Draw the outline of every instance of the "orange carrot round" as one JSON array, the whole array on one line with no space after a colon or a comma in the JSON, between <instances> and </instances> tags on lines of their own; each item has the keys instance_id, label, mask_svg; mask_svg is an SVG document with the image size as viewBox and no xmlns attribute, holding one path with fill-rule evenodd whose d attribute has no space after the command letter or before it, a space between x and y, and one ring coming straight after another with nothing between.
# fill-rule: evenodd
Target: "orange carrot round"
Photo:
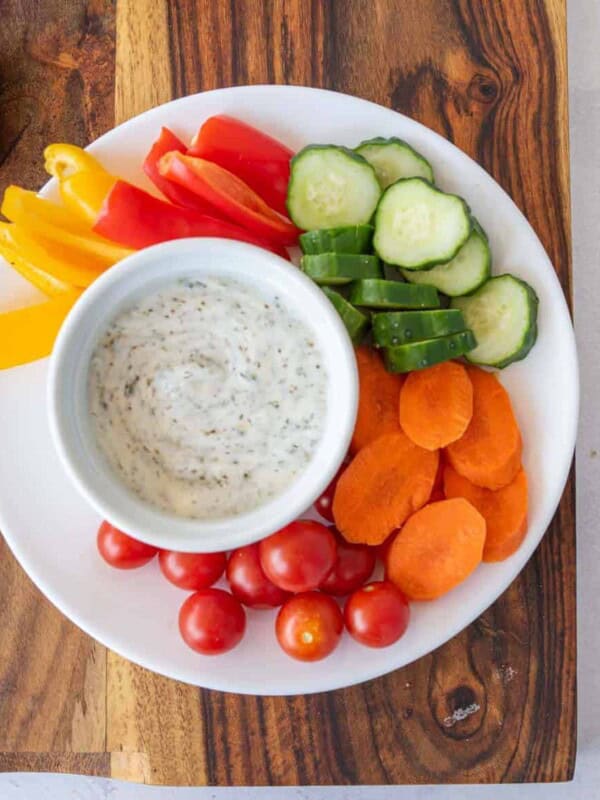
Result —
<instances>
[{"instance_id":1,"label":"orange carrot round","mask_svg":"<svg viewBox=\"0 0 600 800\"><path fill-rule=\"evenodd\" d=\"M487 531L482 560L488 562L504 560L515 552L522 542L527 531L528 489L526 474L522 468L508 485L498 490L494 491L479 487L460 475L450 465L444 468L444 489L446 497L451 498L462 497L469 501L482 515L486 519Z\"/></svg>"},{"instance_id":2,"label":"orange carrot round","mask_svg":"<svg viewBox=\"0 0 600 800\"><path fill-rule=\"evenodd\" d=\"M452 589L468 577L481 561L486 533L485 518L464 498L455 498L429 504L411 516L394 540L388 552L386 563L386 576L412 600L431 600L439 597Z\"/></svg>"},{"instance_id":3,"label":"orange carrot round","mask_svg":"<svg viewBox=\"0 0 600 800\"><path fill-rule=\"evenodd\" d=\"M386 434L398 432L400 428L398 417L398 403L403 380L402 376L387 372L378 352L368 347L360 347L355 350L359 375L359 397L357 418L350 449L354 454L375 439Z\"/></svg>"},{"instance_id":4,"label":"orange carrot round","mask_svg":"<svg viewBox=\"0 0 600 800\"><path fill-rule=\"evenodd\" d=\"M410 373L403 384L400 394L399 413L400 425L409 438L421 447L432 450L444 447L460 438L465 432L471 420L473 409L473 387L467 371L463 365L453 361L448 361L428 368Z\"/></svg>"},{"instance_id":5,"label":"orange carrot round","mask_svg":"<svg viewBox=\"0 0 600 800\"><path fill-rule=\"evenodd\" d=\"M333 513L336 526L347 541L372 545L381 544L392 531L397 528L416 510L425 504L430 497L438 465L438 453L426 450L415 445L401 430L378 438L360 450L338 480L333 505Z\"/></svg>"},{"instance_id":6,"label":"orange carrot round","mask_svg":"<svg viewBox=\"0 0 600 800\"><path fill-rule=\"evenodd\" d=\"M520 433L508 394L493 374L476 367L466 367L473 386L473 413L470 424L462 437L446 447L446 453L451 464L457 472L478 486L494 490L499 489L511 482L519 470L521 462L522 442Z\"/></svg>"}]
</instances>

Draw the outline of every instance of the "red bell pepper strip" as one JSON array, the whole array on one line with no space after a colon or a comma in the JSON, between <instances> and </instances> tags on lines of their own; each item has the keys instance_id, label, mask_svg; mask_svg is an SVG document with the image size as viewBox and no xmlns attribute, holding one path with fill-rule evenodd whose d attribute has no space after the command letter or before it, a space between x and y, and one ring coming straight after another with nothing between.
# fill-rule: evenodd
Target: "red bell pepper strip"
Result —
<instances>
[{"instance_id":1,"label":"red bell pepper strip","mask_svg":"<svg viewBox=\"0 0 600 800\"><path fill-rule=\"evenodd\" d=\"M298 230L290 221L284 219L274 211L243 181L235 175L222 167L204 159L187 156L175 151L164 156L159 163L159 169L162 175L195 193L216 208L218 213L244 227L256 235L282 245L291 245L297 242Z\"/></svg>"},{"instance_id":2,"label":"red bell pepper strip","mask_svg":"<svg viewBox=\"0 0 600 800\"><path fill-rule=\"evenodd\" d=\"M207 159L229 170L242 179L274 209L287 217L286 199L290 173L290 160L294 154L290 149L275 139L246 123L225 115L217 115L210 118L204 122L191 144L187 154Z\"/></svg>"},{"instance_id":3,"label":"red bell pepper strip","mask_svg":"<svg viewBox=\"0 0 600 800\"><path fill-rule=\"evenodd\" d=\"M146 174L163 195L176 205L197 210L206 213L211 213L210 206L198 196L178 184L174 183L161 175L158 166L158 162L167 152L176 151L186 154L187 147L173 132L163 126L159 137L153 144L144 161L143 168Z\"/></svg>"},{"instance_id":4,"label":"red bell pepper strip","mask_svg":"<svg viewBox=\"0 0 600 800\"><path fill-rule=\"evenodd\" d=\"M262 247L283 257L289 259L287 252L282 248L226 220L221 220L194 210L176 206L153 196L138 187L118 179L104 201L93 229L97 234L132 248L138 249L173 239L191 237L217 237L237 240Z\"/></svg>"}]
</instances>

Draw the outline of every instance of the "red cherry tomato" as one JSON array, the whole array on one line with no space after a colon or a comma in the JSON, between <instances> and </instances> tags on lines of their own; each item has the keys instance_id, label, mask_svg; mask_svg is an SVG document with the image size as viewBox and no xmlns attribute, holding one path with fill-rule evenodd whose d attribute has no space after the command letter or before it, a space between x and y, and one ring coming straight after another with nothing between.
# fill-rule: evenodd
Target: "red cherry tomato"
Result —
<instances>
[{"instance_id":1,"label":"red cherry tomato","mask_svg":"<svg viewBox=\"0 0 600 800\"><path fill-rule=\"evenodd\" d=\"M256 543L234 550L231 554L227 563L226 574L233 595L244 604L253 608L262 609L280 606L290 595L269 580L261 567L259 553L259 545Z\"/></svg>"},{"instance_id":2,"label":"red cherry tomato","mask_svg":"<svg viewBox=\"0 0 600 800\"><path fill-rule=\"evenodd\" d=\"M338 480L349 462L347 457L342 464L336 475L321 495L317 499L314 504L315 510L325 519L330 522L334 522L333 512L332 509L334 496Z\"/></svg>"},{"instance_id":3,"label":"red cherry tomato","mask_svg":"<svg viewBox=\"0 0 600 800\"><path fill-rule=\"evenodd\" d=\"M183 639L190 648L205 655L215 655L227 652L236 646L242 638L246 627L246 615L240 602L230 594L220 589L208 588L196 592L188 597L182 605L179 614L179 628Z\"/></svg>"},{"instance_id":4,"label":"red cherry tomato","mask_svg":"<svg viewBox=\"0 0 600 800\"><path fill-rule=\"evenodd\" d=\"M100 526L97 533L97 547L102 558L111 566L121 569L132 569L140 567L152 560L158 552L158 548L136 540L105 521Z\"/></svg>"},{"instance_id":5,"label":"red cherry tomato","mask_svg":"<svg viewBox=\"0 0 600 800\"><path fill-rule=\"evenodd\" d=\"M221 552L209 553L188 553L164 550L159 553L159 562L162 573L170 582L182 589L193 591L208 588L218 580L224 572L226 564L226 554Z\"/></svg>"},{"instance_id":6,"label":"red cherry tomato","mask_svg":"<svg viewBox=\"0 0 600 800\"><path fill-rule=\"evenodd\" d=\"M335 534L337 542L337 557L333 568L321 584L320 589L325 592L337 596L343 596L362 586L370 577L375 566L376 558L375 548L364 545L347 543L335 527L331 526L330 530Z\"/></svg>"},{"instance_id":7,"label":"red cherry tomato","mask_svg":"<svg viewBox=\"0 0 600 800\"><path fill-rule=\"evenodd\" d=\"M403 593L387 580L371 583L355 591L347 601L344 610L344 617L346 626L351 635L362 644L377 648L391 645L403 635L408 625L410 613L408 602Z\"/></svg>"},{"instance_id":8,"label":"red cherry tomato","mask_svg":"<svg viewBox=\"0 0 600 800\"><path fill-rule=\"evenodd\" d=\"M281 648L293 658L304 661L315 661L325 658L338 646L343 630L343 616L337 603L330 596L314 591L295 595L283 605L278 614L276 621L276 635Z\"/></svg>"},{"instance_id":9,"label":"red cherry tomato","mask_svg":"<svg viewBox=\"0 0 600 800\"><path fill-rule=\"evenodd\" d=\"M318 522L307 520L299 520L288 525L260 542L259 551L261 565L268 578L277 586L284 590L297 593L316 589L334 566L336 555L336 544L335 537L327 527Z\"/></svg>"}]
</instances>

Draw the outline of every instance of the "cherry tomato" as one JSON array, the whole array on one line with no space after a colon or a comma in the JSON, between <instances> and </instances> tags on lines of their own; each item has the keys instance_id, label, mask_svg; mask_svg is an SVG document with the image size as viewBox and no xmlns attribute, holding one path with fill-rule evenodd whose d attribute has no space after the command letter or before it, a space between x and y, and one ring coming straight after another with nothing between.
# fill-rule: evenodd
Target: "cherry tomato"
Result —
<instances>
[{"instance_id":1,"label":"cherry tomato","mask_svg":"<svg viewBox=\"0 0 600 800\"><path fill-rule=\"evenodd\" d=\"M226 554L221 552L207 553L188 553L164 550L159 553L159 562L162 573L170 582L182 589L193 591L208 588L218 580L224 572L226 564Z\"/></svg>"},{"instance_id":2,"label":"cherry tomato","mask_svg":"<svg viewBox=\"0 0 600 800\"><path fill-rule=\"evenodd\" d=\"M97 531L97 547L102 558L111 566L121 569L132 569L140 567L152 560L158 552L158 548L139 541L121 531L104 520Z\"/></svg>"},{"instance_id":3,"label":"cherry tomato","mask_svg":"<svg viewBox=\"0 0 600 800\"><path fill-rule=\"evenodd\" d=\"M293 658L304 661L315 661L325 658L338 646L343 630L343 616L337 603L330 596L314 591L295 595L283 605L278 614L276 621L276 635L281 648Z\"/></svg>"},{"instance_id":4,"label":"cherry tomato","mask_svg":"<svg viewBox=\"0 0 600 800\"><path fill-rule=\"evenodd\" d=\"M258 609L272 608L279 606L291 595L277 586L269 580L261 567L259 553L259 545L256 543L236 549L232 552L227 563L226 576L233 594L241 602L247 606Z\"/></svg>"},{"instance_id":5,"label":"cherry tomato","mask_svg":"<svg viewBox=\"0 0 600 800\"><path fill-rule=\"evenodd\" d=\"M304 592L317 588L334 566L336 555L336 544L335 537L327 527L318 522L307 520L299 520L288 525L260 542L259 551L261 565L268 578L279 588L292 592Z\"/></svg>"},{"instance_id":6,"label":"cherry tomato","mask_svg":"<svg viewBox=\"0 0 600 800\"><path fill-rule=\"evenodd\" d=\"M333 512L332 509L334 496L338 480L349 462L349 458L346 458L334 478L324 491L317 499L314 504L315 510L325 519L330 522L334 522Z\"/></svg>"},{"instance_id":7,"label":"cherry tomato","mask_svg":"<svg viewBox=\"0 0 600 800\"><path fill-rule=\"evenodd\" d=\"M179 614L179 628L183 639L190 648L205 655L215 655L227 652L236 646L242 638L246 627L246 616L242 605L229 593L219 589L207 588L196 592L188 597L182 605Z\"/></svg>"},{"instance_id":8,"label":"cherry tomato","mask_svg":"<svg viewBox=\"0 0 600 800\"><path fill-rule=\"evenodd\" d=\"M375 549L366 545L347 543L335 527L331 526L330 530L335 534L337 542L337 557L333 568L321 584L320 589L325 592L337 596L342 596L348 594L361 586L368 580L372 573L376 562L376 556Z\"/></svg>"},{"instance_id":9,"label":"cherry tomato","mask_svg":"<svg viewBox=\"0 0 600 800\"><path fill-rule=\"evenodd\" d=\"M388 581L377 581L369 584L355 591L347 600L344 610L345 624L351 635L362 644L375 648L391 645L403 635L408 625L410 613L408 602L403 593Z\"/></svg>"}]
</instances>

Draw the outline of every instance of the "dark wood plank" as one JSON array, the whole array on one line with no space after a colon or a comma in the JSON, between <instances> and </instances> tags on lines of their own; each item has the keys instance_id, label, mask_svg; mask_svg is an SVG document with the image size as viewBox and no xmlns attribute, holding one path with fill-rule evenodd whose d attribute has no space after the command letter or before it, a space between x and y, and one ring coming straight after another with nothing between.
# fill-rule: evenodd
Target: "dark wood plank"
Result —
<instances>
[{"instance_id":1,"label":"dark wood plank","mask_svg":"<svg viewBox=\"0 0 600 800\"><path fill-rule=\"evenodd\" d=\"M0 542L0 770L37 769L108 774L107 757L97 754L105 749L106 651L62 616L36 589L18 565L4 541ZM47 0L43 2L22 2L3 0L0 30L0 192L13 181L34 189L46 180L41 152L48 142L65 140L84 144L113 126L114 24L114 3L104 0Z\"/></svg>"},{"instance_id":2,"label":"dark wood plank","mask_svg":"<svg viewBox=\"0 0 600 800\"><path fill-rule=\"evenodd\" d=\"M311 84L359 95L413 116L443 134L479 161L510 193L534 225L555 264L564 289L570 296L569 208L566 101L565 10L563 0L503 0L492 3L458 0L406 0L400 5L381 0L318 3L304 0L285 2L150 2L146 12L154 41L169 41L169 59L153 69L152 80L130 87L138 65L154 57L145 47L138 1L120 0L119 33L125 46L118 49L117 98L119 120L161 99L228 85L265 82ZM203 691L199 693L205 751L192 774L192 782L214 784L323 784L566 780L572 776L575 753L575 560L573 485L571 480L550 531L526 570L496 604L468 629L430 656L381 680L326 695L291 698L248 698ZM163 757L178 720L167 718L159 728L147 720L141 695L126 697L129 723L136 731L131 746L143 739L155 774L164 782L190 782L189 756L168 763ZM128 684L154 694L153 677L124 662L114 668L132 675ZM197 714L197 698L186 695L190 714Z\"/></svg>"}]
</instances>

